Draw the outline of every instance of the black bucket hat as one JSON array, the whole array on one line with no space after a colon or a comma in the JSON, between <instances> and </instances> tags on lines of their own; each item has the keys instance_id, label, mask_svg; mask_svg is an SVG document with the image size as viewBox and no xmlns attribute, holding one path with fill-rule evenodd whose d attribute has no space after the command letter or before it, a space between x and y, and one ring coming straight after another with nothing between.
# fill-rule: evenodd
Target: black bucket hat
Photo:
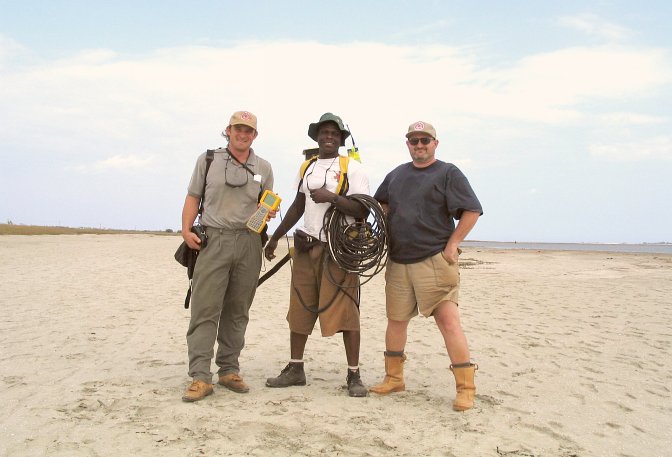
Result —
<instances>
[{"instance_id":1,"label":"black bucket hat","mask_svg":"<svg viewBox=\"0 0 672 457\"><path fill-rule=\"evenodd\" d=\"M346 129L341 118L329 112L327 112L321 116L318 122L310 124L308 130L308 136L315 141L317 141L317 135L320 125L326 122L335 122L342 134L341 139L341 146L345 146L345 140L350 134L349 130Z\"/></svg>"}]
</instances>

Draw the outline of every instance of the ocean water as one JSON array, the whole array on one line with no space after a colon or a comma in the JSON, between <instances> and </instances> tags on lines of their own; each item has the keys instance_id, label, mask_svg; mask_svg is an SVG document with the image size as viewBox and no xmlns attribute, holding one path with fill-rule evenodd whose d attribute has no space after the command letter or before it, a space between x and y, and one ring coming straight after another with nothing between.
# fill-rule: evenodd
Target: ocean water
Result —
<instances>
[{"instance_id":1,"label":"ocean water","mask_svg":"<svg viewBox=\"0 0 672 457\"><path fill-rule=\"evenodd\" d=\"M479 247L499 249L549 250L586 251L618 252L621 253L649 253L672 254L672 243L656 244L651 243L641 244L618 244L582 243L540 243L518 242L469 241L464 241L460 244L464 247Z\"/></svg>"}]
</instances>

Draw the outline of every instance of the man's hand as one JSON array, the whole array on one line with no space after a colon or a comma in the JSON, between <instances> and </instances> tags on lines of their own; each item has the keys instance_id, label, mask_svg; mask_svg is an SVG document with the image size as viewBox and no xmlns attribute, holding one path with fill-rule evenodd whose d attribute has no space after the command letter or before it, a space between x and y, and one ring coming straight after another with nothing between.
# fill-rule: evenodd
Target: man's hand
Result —
<instances>
[{"instance_id":1,"label":"man's hand","mask_svg":"<svg viewBox=\"0 0 672 457\"><path fill-rule=\"evenodd\" d=\"M458 261L459 253L460 251L457 245L453 245L449 243L444 249L442 253L445 260L451 265L455 265Z\"/></svg>"},{"instance_id":2,"label":"man's hand","mask_svg":"<svg viewBox=\"0 0 672 457\"><path fill-rule=\"evenodd\" d=\"M199 237L189 229L188 231L182 230L181 234L188 247L195 250L200 250L200 245L201 241Z\"/></svg>"},{"instance_id":3,"label":"man's hand","mask_svg":"<svg viewBox=\"0 0 672 457\"><path fill-rule=\"evenodd\" d=\"M276 257L274 253L275 249L277 248L278 242L278 241L272 238L271 237L267 243L264 249L265 256L268 261L272 260Z\"/></svg>"},{"instance_id":4,"label":"man's hand","mask_svg":"<svg viewBox=\"0 0 672 457\"><path fill-rule=\"evenodd\" d=\"M310 196L312 200L316 203L332 203L334 199L337 195L323 187L310 191Z\"/></svg>"}]
</instances>

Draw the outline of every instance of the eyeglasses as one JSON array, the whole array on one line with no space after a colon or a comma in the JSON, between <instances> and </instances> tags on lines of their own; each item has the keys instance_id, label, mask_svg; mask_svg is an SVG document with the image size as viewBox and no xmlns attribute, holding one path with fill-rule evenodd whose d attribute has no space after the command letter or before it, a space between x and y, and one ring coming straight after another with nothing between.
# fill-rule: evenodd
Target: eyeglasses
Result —
<instances>
[{"instance_id":1,"label":"eyeglasses","mask_svg":"<svg viewBox=\"0 0 672 457\"><path fill-rule=\"evenodd\" d=\"M314 162L312 167L308 173L304 177L307 189L311 192L318 189L326 186L327 176L331 170L338 156L333 159L331 163L325 172L323 184L319 187L311 188L309 184L310 182L309 178L311 178L314 171L317 165L317 161ZM319 177L318 180L319 183Z\"/></svg>"},{"instance_id":2,"label":"eyeglasses","mask_svg":"<svg viewBox=\"0 0 672 457\"><path fill-rule=\"evenodd\" d=\"M415 146L416 145L420 142L424 145L428 145L428 144L435 139L427 137L423 137L421 138L412 138L408 139L408 141L411 145Z\"/></svg>"},{"instance_id":3,"label":"eyeglasses","mask_svg":"<svg viewBox=\"0 0 672 457\"><path fill-rule=\"evenodd\" d=\"M233 161L230 159L226 160L225 171L225 184L230 187L235 188L241 187L245 186L248 182L249 178L249 174L244 168L233 166L232 179L229 181L228 168L229 163ZM241 172L244 174L245 180L242 179Z\"/></svg>"}]
</instances>

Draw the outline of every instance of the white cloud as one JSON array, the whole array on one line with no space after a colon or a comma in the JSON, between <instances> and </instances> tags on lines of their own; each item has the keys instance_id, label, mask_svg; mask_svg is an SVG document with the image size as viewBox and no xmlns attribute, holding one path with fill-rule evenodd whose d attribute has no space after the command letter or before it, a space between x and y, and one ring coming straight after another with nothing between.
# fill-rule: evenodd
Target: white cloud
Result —
<instances>
[{"instance_id":1,"label":"white cloud","mask_svg":"<svg viewBox=\"0 0 672 457\"><path fill-rule=\"evenodd\" d=\"M157 172L189 175L195 155L207 148L224 145L219 133L233 110L246 109L258 114L260 135L254 144L274 165L278 176L294 175L302 148L315 146L306 135L307 126L327 110L340 114L353 130L365 163L375 156L372 183L393 166L409 158L402 137L409 122L420 119L432 122L439 130L443 151L454 150L446 131L459 132L462 138L479 138L478 143L460 145L455 159L473 169L492 165L494 152L485 160L472 152L483 147L485 134L493 152L517 137L528 136L538 127L549 128L584 127L586 119L609 115L631 124L655 124L656 117L644 112L638 114L604 113L592 106L590 113L581 110L587 100L622 100L646 97L672 82L670 57L662 50L616 46L578 47L537 54L512 62L508 68L485 68L472 50L441 45L423 46L401 46L370 43L331 45L312 42L242 42L230 47L183 47L158 50L150 55L125 57L108 50L88 50L61 60L6 67L0 89L0 141L3 154L22 150L43 151L63 169L93 172L147 169ZM604 145L593 150L601 157L611 157ZM661 153L638 156L643 159L659 158Z\"/></svg>"},{"instance_id":2,"label":"white cloud","mask_svg":"<svg viewBox=\"0 0 672 457\"><path fill-rule=\"evenodd\" d=\"M374 43L356 43L345 45L326 45L313 42L288 42L280 43L246 42L230 48L188 47L161 50L149 56L123 59L111 51L95 50L79 54L68 59L16 71L8 75L7 82L13 90L0 93L3 105L12 107L4 121L21 128L31 124L38 126L40 132L77 130L80 140L88 134L121 140L146 136L183 135L198 123L215 122L220 130L229 110L245 107L260 114L260 131L288 136L288 118L301 125L326 108L346 114L354 128L363 123L376 134L389 131L389 123L407 125L409 119L422 118L445 119L448 113L540 123L572 122L581 118L579 103L592 98L614 98L646 94L672 80L669 57L659 50L616 47L571 48L527 57L504 69L480 68L477 57L461 49L444 46L393 46ZM285 124L278 128L278 118Z\"/></svg>"},{"instance_id":3,"label":"white cloud","mask_svg":"<svg viewBox=\"0 0 672 457\"><path fill-rule=\"evenodd\" d=\"M603 123L617 126L622 125L657 125L669 123L670 119L666 117L626 112L614 112L598 116L598 119Z\"/></svg>"},{"instance_id":4,"label":"white cloud","mask_svg":"<svg viewBox=\"0 0 672 457\"><path fill-rule=\"evenodd\" d=\"M611 41L617 41L625 39L631 35L630 30L619 25L611 23L593 14L582 14L578 15L561 17L557 22L562 26L569 28L600 38Z\"/></svg>"},{"instance_id":5,"label":"white cloud","mask_svg":"<svg viewBox=\"0 0 672 457\"><path fill-rule=\"evenodd\" d=\"M102 170L107 169L120 169L143 168L150 164L154 159L154 157L148 157L126 156L117 155L112 157L99 161L94 164L94 168Z\"/></svg>"},{"instance_id":6,"label":"white cloud","mask_svg":"<svg viewBox=\"0 0 672 457\"><path fill-rule=\"evenodd\" d=\"M616 143L601 143L591 145L589 149L592 155L597 157L604 158L615 161L633 161L645 159L651 159L664 160L668 161L672 160L672 136L659 136L641 141L637 141Z\"/></svg>"},{"instance_id":7,"label":"white cloud","mask_svg":"<svg viewBox=\"0 0 672 457\"><path fill-rule=\"evenodd\" d=\"M145 157L141 157L133 155L116 155L111 157L96 161L92 163L75 165L66 167L67 170L70 170L85 173L89 172L120 171L142 169L149 167L156 159L154 156Z\"/></svg>"},{"instance_id":8,"label":"white cloud","mask_svg":"<svg viewBox=\"0 0 672 457\"><path fill-rule=\"evenodd\" d=\"M660 50L608 46L573 48L527 56L505 68L482 67L477 56L467 49L447 46L399 46L376 43L327 44L289 41L285 42L243 42L231 47L183 47L158 50L150 55L126 57L107 50L88 50L61 60L12 68L4 73L0 96L0 139L4 152L19 151L31 144L31 150L44 151L64 169L87 173L145 169L158 173L190 173L195 155L209 147L223 146L223 139L218 135L233 110L246 109L258 114L260 135L254 144L274 165L278 176L294 175L301 149L315 145L306 135L307 126L327 110L340 114L353 130L365 163L375 156L371 179L374 184L393 166L408 159L402 136L409 122L422 118L438 127L443 151L452 151L452 160L474 170L506 159L494 152L517 138L531 135L530 125L554 128L585 125L587 119L604 115L592 107L590 114L584 113L580 105L588 100L617 100L645 96L672 81L669 56ZM629 114L631 124L653 121L653 116L641 112L638 118ZM459 132L465 142L456 148L445 134ZM599 157L612 157L603 146L595 148ZM480 149L494 151L485 158L473 152ZM638 155L646 161L662 154ZM476 144L468 144L467 138L480 138ZM487 130L487 142L480 139Z\"/></svg>"},{"instance_id":9,"label":"white cloud","mask_svg":"<svg viewBox=\"0 0 672 457\"><path fill-rule=\"evenodd\" d=\"M550 115L549 120L560 118L572 118L574 114L578 114L578 104L593 99L622 99L626 97L651 95L654 90L672 82L672 67L667 52L655 49L638 49L622 47L601 46L595 47L572 48L526 57L507 74L503 73L500 77L509 79L502 92L508 97L518 99L517 109L530 113L537 110L542 117L546 113Z\"/></svg>"}]
</instances>

